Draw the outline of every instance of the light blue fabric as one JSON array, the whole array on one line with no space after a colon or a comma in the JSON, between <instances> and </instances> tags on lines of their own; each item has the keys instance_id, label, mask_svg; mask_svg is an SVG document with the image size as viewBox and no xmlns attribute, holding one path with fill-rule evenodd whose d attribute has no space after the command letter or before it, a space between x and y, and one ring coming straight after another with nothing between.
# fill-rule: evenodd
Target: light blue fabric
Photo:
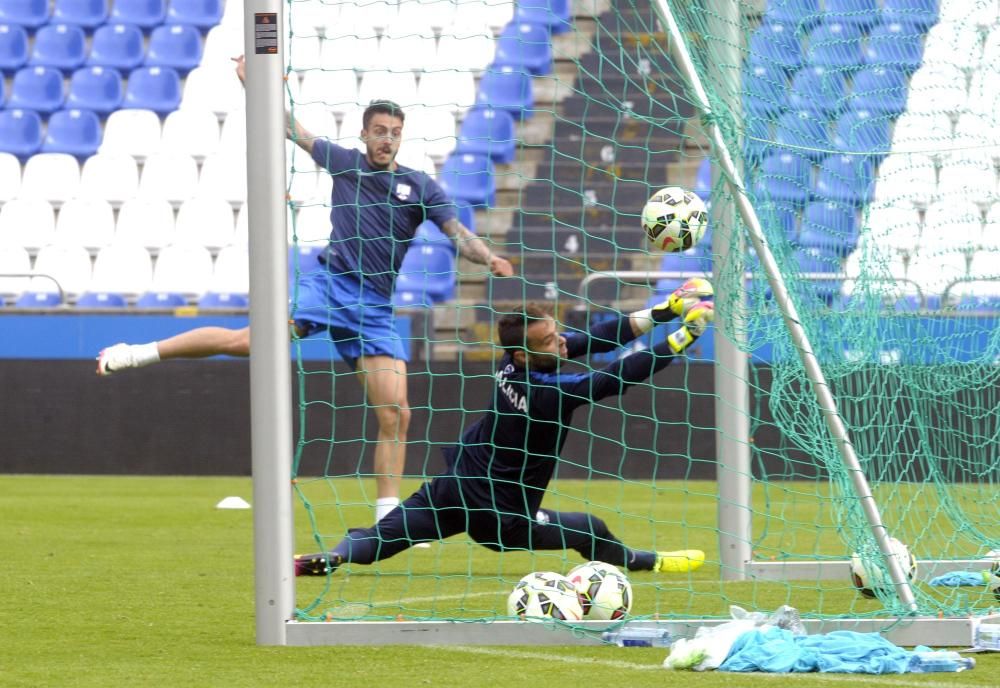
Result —
<instances>
[{"instance_id":1,"label":"light blue fabric","mask_svg":"<svg viewBox=\"0 0 1000 688\"><path fill-rule=\"evenodd\" d=\"M929 585L947 587L974 586L978 587L984 585L986 581L982 572L963 571L959 570L946 573L938 576L929 581Z\"/></svg>"},{"instance_id":2,"label":"light blue fabric","mask_svg":"<svg viewBox=\"0 0 1000 688\"><path fill-rule=\"evenodd\" d=\"M810 635L795 635L789 631L775 627L764 630L755 630L742 634L737 640L719 669L723 671L742 672L760 671L777 673L804 672L883 674L906 673L911 653L896 646L877 634L866 634L849 631L837 631L826 634Z\"/></svg>"}]
</instances>

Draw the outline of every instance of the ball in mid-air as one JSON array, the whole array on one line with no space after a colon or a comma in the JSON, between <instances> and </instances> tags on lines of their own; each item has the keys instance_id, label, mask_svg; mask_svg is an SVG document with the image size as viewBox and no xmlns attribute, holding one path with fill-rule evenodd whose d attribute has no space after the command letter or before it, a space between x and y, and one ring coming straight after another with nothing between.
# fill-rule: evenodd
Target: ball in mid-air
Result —
<instances>
[{"instance_id":1,"label":"ball in mid-air","mask_svg":"<svg viewBox=\"0 0 1000 688\"><path fill-rule=\"evenodd\" d=\"M509 615L525 618L551 618L563 621L577 621L583 618L582 604L575 588L568 578L553 572L535 572L525 576L516 584L514 590L509 594L507 607Z\"/></svg>"},{"instance_id":2,"label":"ball in mid-air","mask_svg":"<svg viewBox=\"0 0 1000 688\"><path fill-rule=\"evenodd\" d=\"M632 604L632 588L627 576L619 569L603 562L591 561L576 567L567 574L567 578L573 583L581 599L585 616L600 620L617 620L623 618L630 612Z\"/></svg>"},{"instance_id":3,"label":"ball in mid-air","mask_svg":"<svg viewBox=\"0 0 1000 688\"><path fill-rule=\"evenodd\" d=\"M689 249L696 245L704 236L708 222L707 208L703 200L693 192L679 187L666 187L653 194L644 206L641 219L643 228L649 240L656 248L668 252L677 252Z\"/></svg>"},{"instance_id":4,"label":"ball in mid-air","mask_svg":"<svg viewBox=\"0 0 1000 688\"><path fill-rule=\"evenodd\" d=\"M856 552L851 555L851 578L854 585L862 595L872 598L876 597L880 592L884 594L892 590L893 584L886 569L880 552L875 550L864 556ZM893 558L897 561L909 580L913 579L916 573L917 567L916 561L908 547L896 538L889 538L889 547Z\"/></svg>"}]
</instances>

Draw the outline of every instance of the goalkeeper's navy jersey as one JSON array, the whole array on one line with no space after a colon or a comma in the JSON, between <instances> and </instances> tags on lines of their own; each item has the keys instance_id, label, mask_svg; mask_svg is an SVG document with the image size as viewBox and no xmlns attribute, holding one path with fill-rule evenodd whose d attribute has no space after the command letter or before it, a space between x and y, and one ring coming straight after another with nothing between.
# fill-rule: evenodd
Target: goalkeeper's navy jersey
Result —
<instances>
[{"instance_id":1,"label":"goalkeeper's navy jersey","mask_svg":"<svg viewBox=\"0 0 1000 688\"><path fill-rule=\"evenodd\" d=\"M445 452L450 464L449 473L458 478L463 500L467 508L496 510L502 515L533 516L538 509L569 431L574 411L581 406L605 397L622 394L630 384L643 380L669 363L674 355L664 341L649 351L633 353L600 370L582 373L545 373L529 371L514 364L510 354L504 356L495 375L492 405L482 417L464 432L460 445ZM588 333L566 334L568 358L610 351L635 339L626 315L618 320L598 324Z\"/></svg>"},{"instance_id":2,"label":"goalkeeper's navy jersey","mask_svg":"<svg viewBox=\"0 0 1000 688\"><path fill-rule=\"evenodd\" d=\"M354 149L347 149L323 139L313 141L312 157L317 164L332 173L334 182L331 200L331 217L332 229L326 261L332 273L349 275L368 286L387 299L391 297L396 275L418 226L428 218L441 227L456 216L455 206L436 182L424 172L400 166L394 171L377 170L370 167L364 154Z\"/></svg>"}]
</instances>

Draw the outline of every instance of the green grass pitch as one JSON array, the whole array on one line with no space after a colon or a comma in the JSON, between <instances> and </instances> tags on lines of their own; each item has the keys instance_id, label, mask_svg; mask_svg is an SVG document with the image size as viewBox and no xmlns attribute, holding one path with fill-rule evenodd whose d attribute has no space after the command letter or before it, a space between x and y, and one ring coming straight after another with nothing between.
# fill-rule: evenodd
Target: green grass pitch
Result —
<instances>
[{"instance_id":1,"label":"green grass pitch","mask_svg":"<svg viewBox=\"0 0 1000 688\"><path fill-rule=\"evenodd\" d=\"M591 685L659 686L678 680L690 685L732 687L790 684L804 687L858 684L895 686L1000 685L1000 657L980 654L976 670L959 674L886 676L681 674L671 676L660 668L666 650L604 647L530 648L485 647L275 648L254 645L251 511L215 511L214 504L226 495L252 496L249 479L0 476L0 518L5 544L0 562L0 625L0 686L269 686L307 683L334 686L376 685L487 686L544 685L548 687ZM545 564L546 559L502 557L481 549L466 563L464 541L454 540L427 550L406 553L374 570L355 566L332 584L350 587L350 596L332 587L329 594L356 602L366 615L445 614L449 604L458 612L484 615L497 612L504 598L500 586L522 574L519 567ZM694 576L671 579L645 574L633 576L639 590L657 588L656 602L639 610L646 614L678 604L683 614L719 614L730 601L766 608L786 601L806 609L823 597L825 607L864 610L842 585L822 592L784 585L754 592L746 585L721 587L708 565ZM695 523L711 517L715 505L709 495L674 482L673 488L687 490L685 519ZM713 534L696 527L684 539L684 547L704 542L711 553ZM313 544L300 508L297 512L297 546L305 550ZM300 585L298 605L305 606L317 598L321 581ZM601 484L559 484L564 500ZM447 574L450 565L459 574L468 567L476 573L474 588ZM424 564L438 576L388 575ZM344 480L336 487L357 498L357 481ZM425 599L457 589L456 597L437 603ZM454 564L442 565L447 551L464 553ZM358 506L357 518L370 518L370 510Z\"/></svg>"}]
</instances>

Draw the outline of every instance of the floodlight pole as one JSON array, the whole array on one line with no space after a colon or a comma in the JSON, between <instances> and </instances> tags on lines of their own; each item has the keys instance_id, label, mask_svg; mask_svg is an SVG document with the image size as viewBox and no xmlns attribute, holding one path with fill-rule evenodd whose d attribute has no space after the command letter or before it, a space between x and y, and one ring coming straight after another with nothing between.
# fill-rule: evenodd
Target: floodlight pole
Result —
<instances>
[{"instance_id":1,"label":"floodlight pole","mask_svg":"<svg viewBox=\"0 0 1000 688\"><path fill-rule=\"evenodd\" d=\"M788 291L783 277L765 239L759 219L746 192L742 176L734 163L722 130L713 119L710 102L685 41L667 0L655 0L655 5L668 35L669 47L705 121L709 123L712 145L756 252L810 382L828 428L852 481L855 493L879 547L901 603L910 612L918 611L913 591L905 574L889 546L889 536L835 400Z\"/></svg>"},{"instance_id":2,"label":"floodlight pole","mask_svg":"<svg viewBox=\"0 0 1000 688\"><path fill-rule=\"evenodd\" d=\"M292 434L291 374L288 326L287 266L283 78L284 69L282 8L278 0L246 0L244 15L246 74L247 168L250 278L250 320L252 328L252 353L250 357L256 640L261 645L286 645L286 625L294 613L294 586L291 496Z\"/></svg>"}]
</instances>

